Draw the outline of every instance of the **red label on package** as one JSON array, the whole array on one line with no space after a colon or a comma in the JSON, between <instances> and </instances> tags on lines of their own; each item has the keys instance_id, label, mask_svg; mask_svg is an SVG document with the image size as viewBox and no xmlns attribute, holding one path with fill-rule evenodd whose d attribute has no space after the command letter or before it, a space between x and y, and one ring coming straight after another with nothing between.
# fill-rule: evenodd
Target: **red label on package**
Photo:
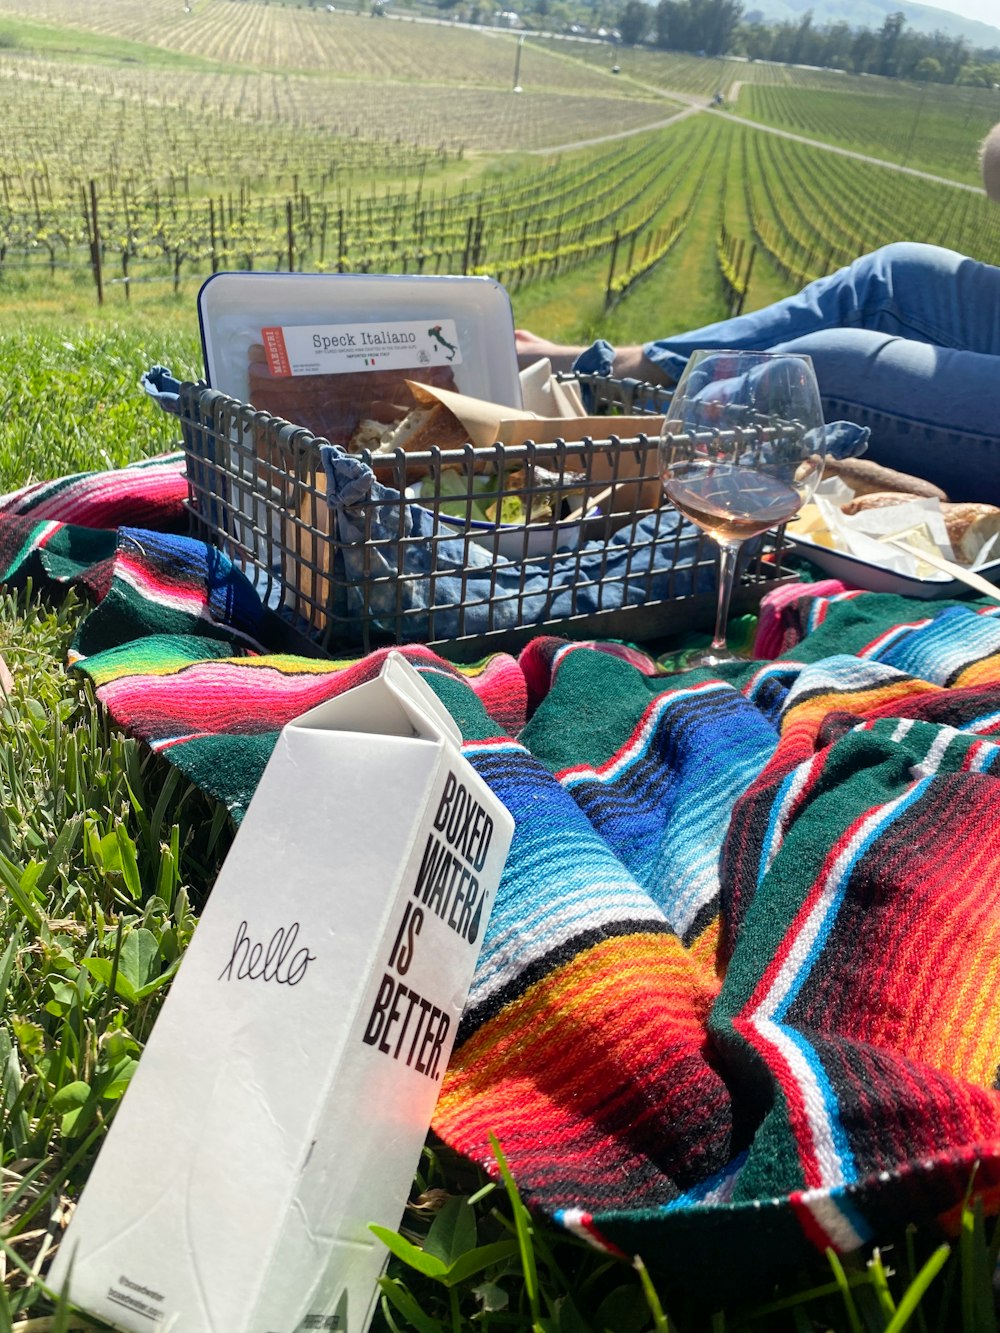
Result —
<instances>
[{"instance_id":1,"label":"red label on package","mask_svg":"<svg viewBox=\"0 0 1000 1333\"><path fill-rule=\"evenodd\" d=\"M265 351L268 367L272 375L283 377L291 376L292 371L285 343L282 327L263 327L262 332L262 339Z\"/></svg>"}]
</instances>

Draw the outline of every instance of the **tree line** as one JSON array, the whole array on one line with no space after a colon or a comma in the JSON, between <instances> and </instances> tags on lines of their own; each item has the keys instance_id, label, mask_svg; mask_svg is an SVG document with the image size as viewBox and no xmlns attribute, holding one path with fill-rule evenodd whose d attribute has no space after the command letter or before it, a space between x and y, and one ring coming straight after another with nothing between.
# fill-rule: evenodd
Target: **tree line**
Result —
<instances>
[{"instance_id":1,"label":"tree line","mask_svg":"<svg viewBox=\"0 0 1000 1333\"><path fill-rule=\"evenodd\" d=\"M818 66L850 72L946 83L963 83L989 87L1000 84L1000 47L977 51L965 39L938 32L926 34L908 29L903 12L888 14L880 29L856 28L843 21L817 25L810 10L798 19L766 23L757 11L746 12L741 0L660 0L655 8L643 0L625 0L617 23L623 42L711 56L742 55L748 58Z\"/></svg>"},{"instance_id":2,"label":"tree line","mask_svg":"<svg viewBox=\"0 0 1000 1333\"><path fill-rule=\"evenodd\" d=\"M516 13L525 25L543 30L580 32L620 42L715 57L730 55L782 63L810 65L853 73L987 87L1000 86L1000 46L984 49L973 47L966 39L937 31L928 35L908 28L904 12L889 13L879 29L853 26L845 21L817 24L811 9L796 19L767 22L759 10L746 9L742 0L661 0L655 5L648 0L520 0ZM438 8L451 11L467 22L492 22L499 7L494 0L433 0ZM420 0L399 0L405 7Z\"/></svg>"}]
</instances>

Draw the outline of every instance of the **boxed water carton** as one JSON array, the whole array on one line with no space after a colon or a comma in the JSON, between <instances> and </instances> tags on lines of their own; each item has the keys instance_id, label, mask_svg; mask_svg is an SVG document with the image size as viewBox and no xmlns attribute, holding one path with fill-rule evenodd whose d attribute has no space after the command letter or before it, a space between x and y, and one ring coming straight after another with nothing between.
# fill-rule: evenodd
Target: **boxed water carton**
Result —
<instances>
[{"instance_id":1,"label":"boxed water carton","mask_svg":"<svg viewBox=\"0 0 1000 1333\"><path fill-rule=\"evenodd\" d=\"M391 653L379 676L312 710L283 729L62 1242L48 1281L58 1290L68 1281L72 1302L128 1330L178 1329L186 1333L293 1333L317 1328L362 1333L372 1314L385 1253L368 1224L398 1227L441 1082L513 831L513 819L461 754L461 736L447 710L401 654Z\"/></svg>"}]
</instances>

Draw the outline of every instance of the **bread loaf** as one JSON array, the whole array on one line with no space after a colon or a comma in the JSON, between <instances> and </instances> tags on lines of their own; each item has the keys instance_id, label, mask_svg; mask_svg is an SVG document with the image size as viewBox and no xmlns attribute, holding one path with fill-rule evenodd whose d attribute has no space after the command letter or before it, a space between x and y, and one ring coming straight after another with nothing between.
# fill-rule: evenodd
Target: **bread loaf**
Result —
<instances>
[{"instance_id":1,"label":"bread loaf","mask_svg":"<svg viewBox=\"0 0 1000 1333\"><path fill-rule=\"evenodd\" d=\"M401 484L401 478L397 476L397 462L393 455L398 448L409 454L426 451L436 447L442 450L462 449L468 442L468 432L456 416L442 404L436 403L413 408L398 420L386 422L376 418L366 418L359 422L347 446L349 452L358 454L367 449L372 456L372 465L379 480L389 484ZM428 465L414 465L407 462L405 469L407 482L426 476ZM448 466L462 467L461 460Z\"/></svg>"},{"instance_id":2,"label":"bread loaf","mask_svg":"<svg viewBox=\"0 0 1000 1333\"><path fill-rule=\"evenodd\" d=\"M995 506L983 503L968 502L941 505L948 534L957 558L972 563L982 546L1000 530L1000 510Z\"/></svg>"},{"instance_id":3,"label":"bread loaf","mask_svg":"<svg viewBox=\"0 0 1000 1333\"><path fill-rule=\"evenodd\" d=\"M839 477L850 487L856 496L887 492L904 492L911 498L917 496L947 500L947 495L943 490L924 479L890 469L863 458L842 459L824 459L823 477Z\"/></svg>"},{"instance_id":4,"label":"bread loaf","mask_svg":"<svg viewBox=\"0 0 1000 1333\"><path fill-rule=\"evenodd\" d=\"M1000 533L1000 508L986 503L970 502L946 502L941 504L941 511L949 538L957 559L971 564L985 542ZM841 507L843 514L851 516L870 510L912 502L921 497L898 491L885 491L858 496Z\"/></svg>"}]
</instances>

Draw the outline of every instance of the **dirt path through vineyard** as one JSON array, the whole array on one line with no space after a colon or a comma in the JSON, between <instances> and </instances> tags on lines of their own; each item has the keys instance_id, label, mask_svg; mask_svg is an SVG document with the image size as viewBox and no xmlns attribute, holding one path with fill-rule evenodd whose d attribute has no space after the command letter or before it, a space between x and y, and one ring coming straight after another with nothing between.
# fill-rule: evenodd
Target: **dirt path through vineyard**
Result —
<instances>
[{"instance_id":1,"label":"dirt path through vineyard","mask_svg":"<svg viewBox=\"0 0 1000 1333\"><path fill-rule=\"evenodd\" d=\"M959 181L922 170L889 161L748 119L716 108L714 114L740 125L784 138L811 147L939 184L946 185L979 194L985 193L981 186Z\"/></svg>"},{"instance_id":2,"label":"dirt path through vineyard","mask_svg":"<svg viewBox=\"0 0 1000 1333\"><path fill-rule=\"evenodd\" d=\"M698 113L706 108L701 105L693 105L681 109L665 119L643 126L567 143L543 148L527 150L529 153L546 156L555 153L580 149L630 137L640 133L645 133L667 127ZM671 93L670 98L678 98L679 94ZM512 149L505 151L520 152L525 150Z\"/></svg>"}]
</instances>

